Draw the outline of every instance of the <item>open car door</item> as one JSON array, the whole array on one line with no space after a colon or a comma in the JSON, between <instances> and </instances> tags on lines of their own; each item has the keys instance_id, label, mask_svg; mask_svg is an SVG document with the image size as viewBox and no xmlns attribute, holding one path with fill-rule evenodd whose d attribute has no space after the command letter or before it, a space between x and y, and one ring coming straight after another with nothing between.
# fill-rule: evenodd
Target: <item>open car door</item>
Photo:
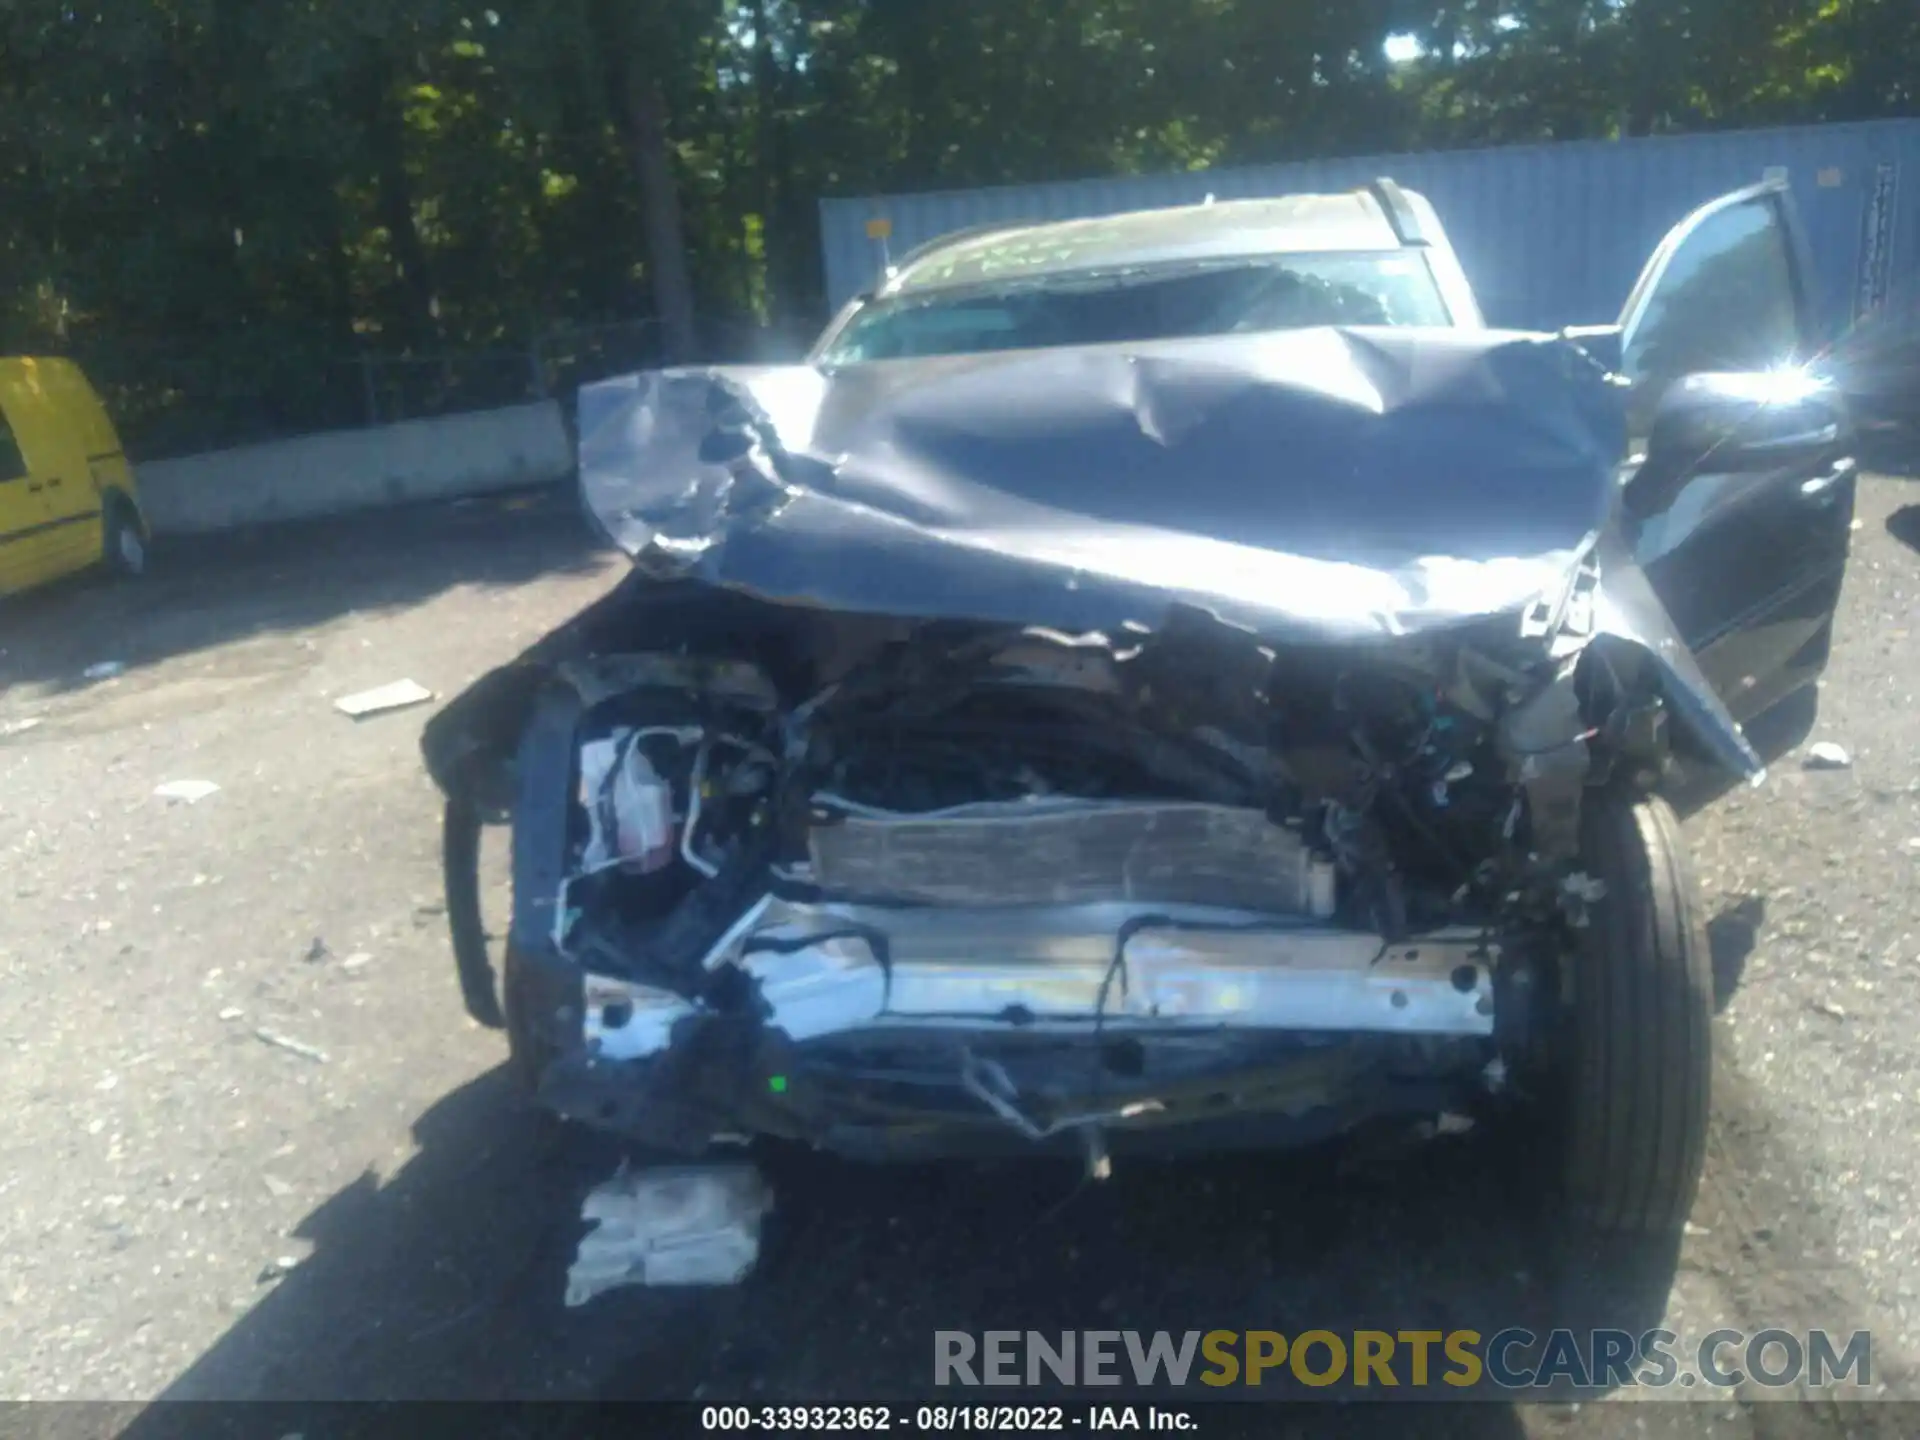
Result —
<instances>
[{"instance_id":1,"label":"open car door","mask_svg":"<svg viewBox=\"0 0 1920 1440\"><path fill-rule=\"evenodd\" d=\"M1849 547L1855 495L1851 426L1838 395L1811 370L1825 342L1809 289L1810 267L1786 185L1773 181L1714 200L1671 230L1644 270L1620 317L1621 372L1630 383L1629 408L1634 469L1623 493L1637 558L1707 677L1737 719L1748 721L1817 677L1824 666Z\"/></svg>"}]
</instances>

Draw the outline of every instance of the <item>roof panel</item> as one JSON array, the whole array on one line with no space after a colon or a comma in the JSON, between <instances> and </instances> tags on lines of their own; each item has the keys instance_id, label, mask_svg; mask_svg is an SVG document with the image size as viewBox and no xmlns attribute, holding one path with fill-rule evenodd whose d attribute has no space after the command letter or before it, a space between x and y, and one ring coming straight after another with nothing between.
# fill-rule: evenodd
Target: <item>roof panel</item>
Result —
<instances>
[{"instance_id":1,"label":"roof panel","mask_svg":"<svg viewBox=\"0 0 1920 1440\"><path fill-rule=\"evenodd\" d=\"M1374 251L1400 248L1394 234L1371 195L1352 193L1341 195L1303 195L1184 206L1021 226L961 238L905 266L885 288L890 293L909 293L1012 277L1032 277L1155 264L1172 260L1213 259L1283 253Z\"/></svg>"}]
</instances>

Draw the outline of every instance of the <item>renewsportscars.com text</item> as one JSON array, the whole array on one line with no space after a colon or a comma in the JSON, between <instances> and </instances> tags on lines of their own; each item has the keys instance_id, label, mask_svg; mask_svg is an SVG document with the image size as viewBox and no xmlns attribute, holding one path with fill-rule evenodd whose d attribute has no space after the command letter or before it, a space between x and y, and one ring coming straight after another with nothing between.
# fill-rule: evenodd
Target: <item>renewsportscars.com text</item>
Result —
<instances>
[{"instance_id":1,"label":"renewsportscars.com text","mask_svg":"<svg viewBox=\"0 0 1920 1440\"><path fill-rule=\"evenodd\" d=\"M1720 1329L1689 1339L1665 1330L1534 1331L1511 1328L1487 1334L1472 1330L1307 1330L1290 1335L1275 1331L938 1331L934 1338L934 1381L937 1386L1214 1387L1306 1386L1312 1388L1469 1390L1489 1385L1505 1390L1714 1390L1751 1384L1769 1388L1872 1386L1872 1336L1867 1332Z\"/></svg>"}]
</instances>

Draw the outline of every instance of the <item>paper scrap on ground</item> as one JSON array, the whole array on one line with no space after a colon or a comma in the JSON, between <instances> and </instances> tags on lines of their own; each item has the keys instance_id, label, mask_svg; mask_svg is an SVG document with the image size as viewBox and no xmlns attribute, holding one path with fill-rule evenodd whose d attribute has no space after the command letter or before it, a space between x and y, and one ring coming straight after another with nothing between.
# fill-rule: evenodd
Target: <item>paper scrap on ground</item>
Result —
<instances>
[{"instance_id":1,"label":"paper scrap on ground","mask_svg":"<svg viewBox=\"0 0 1920 1440\"><path fill-rule=\"evenodd\" d=\"M87 667L83 672L83 678L96 681L114 678L122 674L126 668L124 662L114 661L105 661Z\"/></svg>"},{"instance_id":2,"label":"paper scrap on ground","mask_svg":"<svg viewBox=\"0 0 1920 1440\"><path fill-rule=\"evenodd\" d=\"M405 708L434 700L433 693L408 678L383 687L346 697L336 702L336 708L345 714L357 719Z\"/></svg>"},{"instance_id":3,"label":"paper scrap on ground","mask_svg":"<svg viewBox=\"0 0 1920 1440\"><path fill-rule=\"evenodd\" d=\"M1811 770L1843 770L1851 767L1852 760L1849 754L1842 746L1829 742L1822 742L1809 747L1803 763L1805 768Z\"/></svg>"},{"instance_id":4,"label":"paper scrap on ground","mask_svg":"<svg viewBox=\"0 0 1920 1440\"><path fill-rule=\"evenodd\" d=\"M26 733L40 726L44 721L37 717L28 717L0 724L0 739Z\"/></svg>"},{"instance_id":5,"label":"paper scrap on ground","mask_svg":"<svg viewBox=\"0 0 1920 1440\"><path fill-rule=\"evenodd\" d=\"M758 1257L761 1222L772 1207L772 1194L757 1169L749 1163L623 1170L587 1194L581 1216L595 1226L582 1238L567 1280L566 1306L576 1307L609 1290L626 1286L713 1286L737 1284L750 1272Z\"/></svg>"},{"instance_id":6,"label":"paper scrap on ground","mask_svg":"<svg viewBox=\"0 0 1920 1440\"><path fill-rule=\"evenodd\" d=\"M201 780L184 780L164 783L156 788L154 795L158 798L192 805L218 792L221 788L217 783Z\"/></svg>"}]
</instances>

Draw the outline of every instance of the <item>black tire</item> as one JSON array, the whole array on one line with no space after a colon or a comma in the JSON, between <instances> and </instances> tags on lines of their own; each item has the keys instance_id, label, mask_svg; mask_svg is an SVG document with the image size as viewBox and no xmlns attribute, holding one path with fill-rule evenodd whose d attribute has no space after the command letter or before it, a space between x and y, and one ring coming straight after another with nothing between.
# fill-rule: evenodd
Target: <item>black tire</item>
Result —
<instances>
[{"instance_id":1,"label":"black tire","mask_svg":"<svg viewBox=\"0 0 1920 1440\"><path fill-rule=\"evenodd\" d=\"M1824 673L1832 655L1836 617L1830 614L1823 625L1808 642L1797 659L1817 672Z\"/></svg>"},{"instance_id":2,"label":"black tire","mask_svg":"<svg viewBox=\"0 0 1920 1440\"><path fill-rule=\"evenodd\" d=\"M103 564L109 573L120 578L137 578L145 573L147 566L147 533L134 504L122 494L115 492L107 496L102 517Z\"/></svg>"},{"instance_id":3,"label":"black tire","mask_svg":"<svg viewBox=\"0 0 1920 1440\"><path fill-rule=\"evenodd\" d=\"M443 881L450 937L458 979L468 1014L478 1023L490 1029L503 1029L506 1023L495 989L496 980L481 903L479 874L483 818L471 802L457 797L447 800L443 815Z\"/></svg>"},{"instance_id":4,"label":"black tire","mask_svg":"<svg viewBox=\"0 0 1920 1440\"><path fill-rule=\"evenodd\" d=\"M1652 1236L1676 1234L1683 1228L1700 1186L1710 1109L1713 996L1710 953L1689 861L1673 812L1663 800L1594 797L1583 815L1583 859L1589 874L1606 884L1572 958L1574 986L1566 1113L1566 1191L1575 1219L1598 1231Z\"/></svg>"}]
</instances>

